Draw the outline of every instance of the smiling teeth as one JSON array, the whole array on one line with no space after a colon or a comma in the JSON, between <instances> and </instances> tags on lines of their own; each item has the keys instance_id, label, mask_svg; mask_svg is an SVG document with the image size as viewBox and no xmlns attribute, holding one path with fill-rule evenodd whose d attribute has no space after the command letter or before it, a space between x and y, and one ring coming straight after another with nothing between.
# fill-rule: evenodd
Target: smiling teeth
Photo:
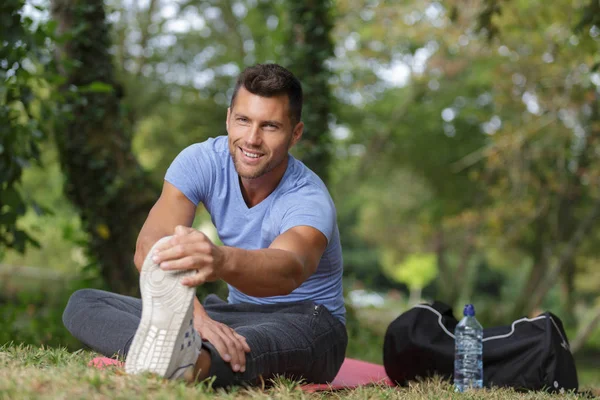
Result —
<instances>
[{"instance_id":1,"label":"smiling teeth","mask_svg":"<svg viewBox=\"0 0 600 400\"><path fill-rule=\"evenodd\" d=\"M251 158L259 158L260 156L261 155L245 152L247 151L242 150L243 154Z\"/></svg>"}]
</instances>

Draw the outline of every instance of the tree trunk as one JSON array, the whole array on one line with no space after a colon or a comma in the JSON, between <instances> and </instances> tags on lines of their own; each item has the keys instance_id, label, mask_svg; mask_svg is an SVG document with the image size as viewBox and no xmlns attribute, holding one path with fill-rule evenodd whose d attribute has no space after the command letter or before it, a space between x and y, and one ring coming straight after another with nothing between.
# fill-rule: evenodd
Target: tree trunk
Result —
<instances>
[{"instance_id":1,"label":"tree trunk","mask_svg":"<svg viewBox=\"0 0 600 400\"><path fill-rule=\"evenodd\" d=\"M409 290L409 298L408 305L411 307L421 302L422 292L422 288L418 287L410 287Z\"/></svg>"},{"instance_id":2,"label":"tree trunk","mask_svg":"<svg viewBox=\"0 0 600 400\"><path fill-rule=\"evenodd\" d=\"M62 73L66 80L62 88L64 96L64 107L70 109L70 116L56 130L56 140L66 181L64 189L67 196L77 208L89 237L88 253L98 265L102 275L111 289L120 293L134 294L138 292L138 275L133 263L133 257L137 235L158 194L158 188L154 186L131 153L131 132L126 125L120 105L121 89L115 80L113 64L109 52L109 34L102 0L52 0L52 16L58 23L58 35L65 35L65 40L57 42L56 53Z\"/></svg>"},{"instance_id":3,"label":"tree trunk","mask_svg":"<svg viewBox=\"0 0 600 400\"><path fill-rule=\"evenodd\" d=\"M594 331L600 324L600 304L592 311L592 317L578 330L575 338L571 344L571 350L573 354L579 351Z\"/></svg>"},{"instance_id":4,"label":"tree trunk","mask_svg":"<svg viewBox=\"0 0 600 400\"><path fill-rule=\"evenodd\" d=\"M573 258L581 243L595 227L597 220L600 215L600 200L598 200L590 211L586 218L582 220L577 229L566 245L555 265L545 275L544 281L540 284L537 290L531 294L531 301L527 310L533 310L539 307L550 289L553 287L565 267Z\"/></svg>"},{"instance_id":5,"label":"tree trunk","mask_svg":"<svg viewBox=\"0 0 600 400\"><path fill-rule=\"evenodd\" d=\"M572 257L566 264L564 269L562 273L562 295L564 303L565 316L570 316L567 318L573 318L575 309L575 277L577 268L576 264L575 257Z\"/></svg>"},{"instance_id":6,"label":"tree trunk","mask_svg":"<svg viewBox=\"0 0 600 400\"><path fill-rule=\"evenodd\" d=\"M457 283L453 278L447 260L445 237L443 228L439 227L437 231L434 235L433 243L434 251L436 255L438 270L439 271L436 283L437 285L438 298L443 301L444 301L453 306L450 302L452 294Z\"/></svg>"},{"instance_id":7,"label":"tree trunk","mask_svg":"<svg viewBox=\"0 0 600 400\"><path fill-rule=\"evenodd\" d=\"M529 248L533 262L528 277L515 302L509 316L510 319L516 319L521 317L527 313L527 306L530 297L534 290L540 285L547 268L546 241L545 236L547 230L546 221L546 214L538 216L535 222L535 238Z\"/></svg>"},{"instance_id":8,"label":"tree trunk","mask_svg":"<svg viewBox=\"0 0 600 400\"><path fill-rule=\"evenodd\" d=\"M450 299L450 304L454 305L462 298L470 299L475 285L476 279L466 279L470 277L472 268L469 268L469 264L475 251L475 242L476 228L472 227L469 227L464 239L460 257L456 270L455 276L458 279L454 280L462 283L455 284Z\"/></svg>"},{"instance_id":9,"label":"tree trunk","mask_svg":"<svg viewBox=\"0 0 600 400\"><path fill-rule=\"evenodd\" d=\"M303 138L298 144L297 150L302 161L318 175L327 184L329 174L328 170L331 158L332 146L332 137L329 131L329 117L331 113L333 100L328 82L331 75L324 62L333 56L333 46L330 36L332 25L330 18L331 8L331 0L288 0L288 8L291 21L289 64L290 68L302 83L304 95L303 121L305 124Z\"/></svg>"}]
</instances>

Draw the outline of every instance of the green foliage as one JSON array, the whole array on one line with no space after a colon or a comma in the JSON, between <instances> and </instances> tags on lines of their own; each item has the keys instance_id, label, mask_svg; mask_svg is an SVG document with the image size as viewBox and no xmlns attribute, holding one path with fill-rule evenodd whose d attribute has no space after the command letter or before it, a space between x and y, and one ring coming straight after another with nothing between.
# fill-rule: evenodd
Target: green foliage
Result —
<instances>
[{"instance_id":1,"label":"green foliage","mask_svg":"<svg viewBox=\"0 0 600 400\"><path fill-rule=\"evenodd\" d=\"M73 274L79 274L85 266L89 265L89 259L85 256L87 240L85 232L82 228L80 219L72 204L65 199L63 192L63 177L58 160L58 154L51 138L40 145L42 167L32 166L23 171L21 187L33 200L45 208L53 211L40 216L31 207L19 221L19 227L35 236L39 243L39 247L29 249L23 254L13 251L8 251L2 262L8 265L37 267L51 271L69 272Z\"/></svg>"},{"instance_id":2,"label":"green foliage","mask_svg":"<svg viewBox=\"0 0 600 400\"><path fill-rule=\"evenodd\" d=\"M45 301L44 293L21 294L15 301L0 304L0 314L4 323L0 331L0 343L6 343L12 341L30 344L45 344L51 346L72 344L71 348L76 348L77 343L63 327L61 317L68 298L61 301Z\"/></svg>"},{"instance_id":3,"label":"green foliage","mask_svg":"<svg viewBox=\"0 0 600 400\"><path fill-rule=\"evenodd\" d=\"M66 196L78 210L86 235L88 255L91 261L98 266L106 282L114 291L132 294L137 292L138 274L132 264L137 236L148 212L158 197L158 189L132 155L132 132L121 108L122 87L116 80L110 49L110 36L103 1L94 1L83 3L64 1L54 1L52 9L53 18L59 22L61 40L55 43L61 74L66 80L60 91L65 96L60 106L71 111L71 118L63 120L57 129L55 137L62 170L66 180L64 188Z\"/></svg>"},{"instance_id":4,"label":"green foliage","mask_svg":"<svg viewBox=\"0 0 600 400\"><path fill-rule=\"evenodd\" d=\"M591 221L598 217L598 166L593 153L598 151L598 76L594 74L599 38L591 3L554 2L552 7L540 7L540 3L480 1L472 8L464 8L460 2L408 2L401 5L350 0L338 2L339 15L335 31L338 74L335 91L347 103L339 117L349 132L341 144L341 161L334 167L346 170L344 178L336 181L336 198L356 205L356 223L351 226L367 242L399 257L415 252L435 252L439 271L435 290L426 288L427 295L454 303L466 299L484 303L502 320L534 312L541 307L560 311L579 320L582 314L573 307L578 299L589 306L596 295L586 296L577 276L581 273L590 278L591 265L597 266L597 250L598 229ZM401 62L406 69L407 79L390 82L390 69ZM484 23L496 29L491 37L478 30ZM572 22L584 17L586 30L577 30ZM502 291L486 282L493 276L501 281ZM492 288L493 297L479 288ZM380 71L387 68L387 79Z\"/></svg>"},{"instance_id":5,"label":"green foliage","mask_svg":"<svg viewBox=\"0 0 600 400\"><path fill-rule=\"evenodd\" d=\"M600 204L597 186L599 166L593 159L598 147L598 97L590 67L597 52L598 40L593 27L586 33L574 31L570 21L582 10L581 5L575 8L568 2L560 2L540 13L531 2L502 7L502 14L492 18L499 33L489 45L504 57L496 60L495 85L492 99L496 108L494 112L501 127L491 136L492 142L481 154L487 169L476 181L488 188L492 201L486 209L485 227L491 236L505 234L501 246L511 247L532 260L532 266L511 311L513 317L538 309L559 278L567 288L564 298L569 314L573 312L573 288L578 262L574 255L583 251L587 238L593 237L594 225L591 221L597 217ZM522 30L513 23L524 15L535 16L526 22L533 34L528 37L527 46L522 45ZM548 37L544 34L551 25L557 31ZM510 80L501 80L506 75L512 76ZM462 26L470 26L466 20L461 22ZM496 55L489 52L485 59Z\"/></svg>"},{"instance_id":6,"label":"green foliage","mask_svg":"<svg viewBox=\"0 0 600 400\"><path fill-rule=\"evenodd\" d=\"M383 256L383 266L388 275L397 281L404 283L412 290L421 290L434 280L438 272L436 256L433 254L421 254L417 253L409 255L405 260L397 264L393 254L388 253Z\"/></svg>"},{"instance_id":7,"label":"green foliage","mask_svg":"<svg viewBox=\"0 0 600 400\"><path fill-rule=\"evenodd\" d=\"M11 278L10 287L6 281L2 284L2 296L0 296L0 317L4 322L0 327L0 345L10 342L21 344L44 345L53 347L62 346L74 350L80 348L81 344L66 330L62 322L62 315L71 294L78 289L89 287L103 288L97 274L89 273L81 274L75 279L67 279L65 275L61 275L55 279L43 281L38 281L30 276L23 275L20 279Z\"/></svg>"},{"instance_id":8,"label":"green foliage","mask_svg":"<svg viewBox=\"0 0 600 400\"><path fill-rule=\"evenodd\" d=\"M46 138L50 120L55 111L55 106L51 101L52 94L48 89L48 82L57 79L51 72L51 58L45 46L45 42L52 33L52 25L34 22L31 18L22 15L24 0L6 0L0 6L0 35L3 41L0 50L0 122L0 260L8 247L23 254L28 244L39 245L29 233L18 226L17 221L31 206L39 216L47 211L36 203L21 187L21 179L23 171L28 165L40 163L40 143Z\"/></svg>"},{"instance_id":9,"label":"green foliage","mask_svg":"<svg viewBox=\"0 0 600 400\"><path fill-rule=\"evenodd\" d=\"M346 305L346 325L348 336L348 345L345 356L380 364L383 362L383 332L372 328L370 325L360 320L355 309L351 305Z\"/></svg>"},{"instance_id":10,"label":"green foliage","mask_svg":"<svg viewBox=\"0 0 600 400\"><path fill-rule=\"evenodd\" d=\"M333 25L331 20L332 4L331 0L313 1L303 1L287 0L290 21L289 28L290 43L287 64L302 83L304 98L303 122L305 123L303 138L298 144L297 153L301 160L327 183L328 179L332 148L332 137L329 131L329 122L331 118L333 99L329 86L329 82L332 76L331 71L327 68L326 63L333 55L333 46L330 34Z\"/></svg>"}]
</instances>

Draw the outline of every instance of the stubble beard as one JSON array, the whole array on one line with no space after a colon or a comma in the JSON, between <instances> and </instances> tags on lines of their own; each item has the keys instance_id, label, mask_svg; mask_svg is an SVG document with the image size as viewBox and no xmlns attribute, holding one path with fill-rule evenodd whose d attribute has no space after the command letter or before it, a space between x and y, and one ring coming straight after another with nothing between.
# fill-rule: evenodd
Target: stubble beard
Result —
<instances>
[{"instance_id":1,"label":"stubble beard","mask_svg":"<svg viewBox=\"0 0 600 400\"><path fill-rule=\"evenodd\" d=\"M240 178L247 179L257 179L270 172L281 164L286 158L285 156L277 162L273 162L277 160L272 160L268 161L265 165L260 166L256 169L254 173L247 174L242 171L243 166L242 162L238 159L238 155L237 150L240 147L233 143L234 148L229 150L237 173ZM290 145L292 138L291 137L286 146L289 152ZM287 150L285 154L287 155Z\"/></svg>"},{"instance_id":2,"label":"stubble beard","mask_svg":"<svg viewBox=\"0 0 600 400\"><path fill-rule=\"evenodd\" d=\"M258 166L258 168L252 173L244 173L242 169L243 165L241 161L237 158L237 150L232 155L233 160L236 171L239 176L244 179L255 179L259 178L272 170L273 168L269 162L262 166Z\"/></svg>"}]
</instances>

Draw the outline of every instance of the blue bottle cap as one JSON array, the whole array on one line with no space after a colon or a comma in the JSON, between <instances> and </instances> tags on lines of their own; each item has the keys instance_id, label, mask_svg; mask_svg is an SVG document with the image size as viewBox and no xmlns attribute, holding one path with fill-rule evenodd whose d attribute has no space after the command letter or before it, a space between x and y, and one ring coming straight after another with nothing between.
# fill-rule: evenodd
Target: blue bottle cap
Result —
<instances>
[{"instance_id":1,"label":"blue bottle cap","mask_svg":"<svg viewBox=\"0 0 600 400\"><path fill-rule=\"evenodd\" d=\"M466 316L475 316L475 309L473 305L472 304L468 304L464 306L463 315Z\"/></svg>"}]
</instances>

